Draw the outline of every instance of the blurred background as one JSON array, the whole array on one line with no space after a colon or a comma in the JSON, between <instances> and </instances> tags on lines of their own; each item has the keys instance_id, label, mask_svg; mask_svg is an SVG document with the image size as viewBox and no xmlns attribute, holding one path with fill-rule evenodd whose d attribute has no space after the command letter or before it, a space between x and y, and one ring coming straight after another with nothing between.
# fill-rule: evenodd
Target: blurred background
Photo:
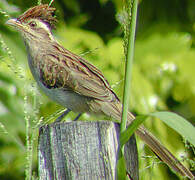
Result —
<instances>
[{"instance_id":1,"label":"blurred background","mask_svg":"<svg viewBox=\"0 0 195 180\"><path fill-rule=\"evenodd\" d=\"M176 112L195 124L195 0L140 0L139 7L136 42L135 47L135 56L133 68L132 91L130 105L130 110L135 114L146 114L157 111L166 110ZM17 17L30 7L37 4L37 0L16 0L0 0L0 179L7 180L9 179L20 180L25 178L25 170L28 175L28 170L32 168L33 178L37 178L37 171L36 148L39 125L44 122L50 122L54 121L58 112L63 108L52 102L43 94L38 90L29 70L27 62L27 56L23 42L18 33L4 24L9 17ZM122 98L124 79L124 68L125 62L123 46L123 31L118 21L123 21L123 1L119 0L55 0L52 6L57 8L56 14L58 21L56 28L53 32L58 41L65 47L86 59L98 67L102 71L116 93ZM148 119L145 124L163 143L181 161L194 172L195 170L195 152L194 148L173 130L169 128L161 121L157 119ZM160 162L152 152L138 139L140 174L140 179L168 179L182 179L164 164ZM95 117L90 117L83 115L80 119L98 119ZM73 112L68 118L72 118L76 116ZM32 158L28 152L33 152ZM25 147L29 143L34 145ZM42 3L50 3L46 0Z\"/></svg>"}]
</instances>

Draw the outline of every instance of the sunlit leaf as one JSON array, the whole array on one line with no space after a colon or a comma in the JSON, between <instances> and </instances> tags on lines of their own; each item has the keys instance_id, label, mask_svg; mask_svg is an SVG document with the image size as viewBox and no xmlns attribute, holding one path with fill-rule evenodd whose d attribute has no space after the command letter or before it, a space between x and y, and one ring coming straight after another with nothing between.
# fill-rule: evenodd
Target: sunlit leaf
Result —
<instances>
[{"instance_id":1,"label":"sunlit leaf","mask_svg":"<svg viewBox=\"0 0 195 180\"><path fill-rule=\"evenodd\" d=\"M124 156L120 148L119 153L119 157L117 163L117 179L120 180L125 180L126 178L126 164Z\"/></svg>"},{"instance_id":2,"label":"sunlit leaf","mask_svg":"<svg viewBox=\"0 0 195 180\"><path fill-rule=\"evenodd\" d=\"M135 119L128 127L125 131L121 133L120 137L120 141L121 145L122 146L127 143L127 142L139 126L139 125L145 121L148 116L137 116Z\"/></svg>"},{"instance_id":3,"label":"sunlit leaf","mask_svg":"<svg viewBox=\"0 0 195 180\"><path fill-rule=\"evenodd\" d=\"M186 120L182 117L174 113L170 112L154 112L156 113L151 113L150 116L152 116L156 117L160 119L164 122L170 127L172 128L181 135L185 138L192 144L195 146L195 129L193 125L191 124Z\"/></svg>"}]
</instances>

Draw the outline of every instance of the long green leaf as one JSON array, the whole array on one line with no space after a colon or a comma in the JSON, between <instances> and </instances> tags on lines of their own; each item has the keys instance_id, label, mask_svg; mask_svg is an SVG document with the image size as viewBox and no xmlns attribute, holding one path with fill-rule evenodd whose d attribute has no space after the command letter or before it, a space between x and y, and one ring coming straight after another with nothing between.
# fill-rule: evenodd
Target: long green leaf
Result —
<instances>
[{"instance_id":1,"label":"long green leaf","mask_svg":"<svg viewBox=\"0 0 195 180\"><path fill-rule=\"evenodd\" d=\"M137 116L134 121L130 124L126 130L122 132L120 136L120 140L121 146L122 146L127 143L127 142L130 138L141 123L143 123L143 121L149 116Z\"/></svg>"},{"instance_id":2,"label":"long green leaf","mask_svg":"<svg viewBox=\"0 0 195 180\"><path fill-rule=\"evenodd\" d=\"M132 3L132 8L128 15L132 17L128 19L131 20L129 28L128 46L128 50L126 56L127 62L126 60L125 78L125 83L123 99L123 104L122 119L121 123L120 130L122 133L126 128L127 116L129 104L130 94L130 88L131 80L132 68L134 52L135 32L136 30L137 9L138 5L138 0L133 0ZM131 3L129 3L129 5L130 7ZM131 2L130 0L129 2Z\"/></svg>"},{"instance_id":3,"label":"long green leaf","mask_svg":"<svg viewBox=\"0 0 195 180\"><path fill-rule=\"evenodd\" d=\"M165 123L170 127L173 129L185 138L192 144L195 146L195 127L185 119L182 117L174 113L170 112L169 112L163 111L165 112L159 112L151 113L150 116L156 117L163 121Z\"/></svg>"},{"instance_id":4,"label":"long green leaf","mask_svg":"<svg viewBox=\"0 0 195 180\"><path fill-rule=\"evenodd\" d=\"M126 178L126 164L123 152L122 151L120 147L119 152L119 157L117 163L117 179L120 180L125 180Z\"/></svg>"}]
</instances>

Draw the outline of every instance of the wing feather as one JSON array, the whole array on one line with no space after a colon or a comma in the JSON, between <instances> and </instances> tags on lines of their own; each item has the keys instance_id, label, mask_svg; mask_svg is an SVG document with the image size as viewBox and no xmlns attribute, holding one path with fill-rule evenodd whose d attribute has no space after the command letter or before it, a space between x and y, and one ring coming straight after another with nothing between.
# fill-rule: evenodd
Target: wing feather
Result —
<instances>
[{"instance_id":1,"label":"wing feather","mask_svg":"<svg viewBox=\"0 0 195 180\"><path fill-rule=\"evenodd\" d=\"M100 70L99 70L94 66L82 58L61 47L60 50L58 46L58 53L50 53L46 55L43 55L42 60L39 64L39 68L41 71L41 77L43 84L49 88L62 88L71 90L81 95L86 96L97 99L103 101L115 101L119 99L113 91L112 91L108 82L103 75Z\"/></svg>"}]
</instances>

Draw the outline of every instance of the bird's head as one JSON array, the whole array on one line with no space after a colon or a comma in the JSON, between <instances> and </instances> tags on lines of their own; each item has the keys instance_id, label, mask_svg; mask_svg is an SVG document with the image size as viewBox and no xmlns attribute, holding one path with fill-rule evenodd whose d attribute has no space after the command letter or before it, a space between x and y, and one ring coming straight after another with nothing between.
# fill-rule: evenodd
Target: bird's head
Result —
<instances>
[{"instance_id":1,"label":"bird's head","mask_svg":"<svg viewBox=\"0 0 195 180\"><path fill-rule=\"evenodd\" d=\"M14 27L16 29L20 32L23 37L25 41L38 40L53 40L53 35L52 37L51 29L54 28L54 23L55 25L56 20L54 16L55 8L49 7L49 5L45 4L41 5L40 5L33 7L29 9L20 16L17 18L10 19L5 23L7 24Z\"/></svg>"}]
</instances>

